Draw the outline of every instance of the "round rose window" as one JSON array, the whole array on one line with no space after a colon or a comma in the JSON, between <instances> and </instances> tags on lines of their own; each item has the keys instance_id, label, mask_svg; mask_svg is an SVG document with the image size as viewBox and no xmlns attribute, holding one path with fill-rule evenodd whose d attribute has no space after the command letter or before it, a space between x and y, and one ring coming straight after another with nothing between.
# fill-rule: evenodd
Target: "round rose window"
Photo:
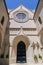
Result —
<instances>
[{"instance_id":1,"label":"round rose window","mask_svg":"<svg viewBox=\"0 0 43 65\"><path fill-rule=\"evenodd\" d=\"M19 13L16 15L18 19L24 19L26 16L27 15L23 13Z\"/></svg>"},{"instance_id":2,"label":"round rose window","mask_svg":"<svg viewBox=\"0 0 43 65\"><path fill-rule=\"evenodd\" d=\"M29 16L28 12L24 11L17 11L13 13L13 17L16 22L23 23L28 21L29 17Z\"/></svg>"}]
</instances>

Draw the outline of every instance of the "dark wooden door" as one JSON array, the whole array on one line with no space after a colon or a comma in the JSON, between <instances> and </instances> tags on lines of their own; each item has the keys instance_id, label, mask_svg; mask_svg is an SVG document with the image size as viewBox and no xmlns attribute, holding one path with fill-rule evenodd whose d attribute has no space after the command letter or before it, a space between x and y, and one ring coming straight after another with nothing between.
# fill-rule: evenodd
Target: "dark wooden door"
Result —
<instances>
[{"instance_id":1,"label":"dark wooden door","mask_svg":"<svg viewBox=\"0 0 43 65\"><path fill-rule=\"evenodd\" d=\"M17 63L26 63L26 46L24 42L22 41L20 41L17 46Z\"/></svg>"}]
</instances>

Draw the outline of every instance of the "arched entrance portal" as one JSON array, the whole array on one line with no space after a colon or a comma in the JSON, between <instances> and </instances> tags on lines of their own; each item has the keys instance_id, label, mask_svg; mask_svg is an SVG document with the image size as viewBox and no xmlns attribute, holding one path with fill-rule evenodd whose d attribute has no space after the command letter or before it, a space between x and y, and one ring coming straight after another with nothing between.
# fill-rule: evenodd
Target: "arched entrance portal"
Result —
<instances>
[{"instance_id":1,"label":"arched entrance portal","mask_svg":"<svg viewBox=\"0 0 43 65\"><path fill-rule=\"evenodd\" d=\"M25 59L25 61L18 61L17 58L18 60L17 55L17 50L18 52L17 47L19 50L21 46L18 45L21 44L21 40L23 45L22 46L24 45L24 49L26 50L25 53L27 53L28 48L30 44L30 42L29 38L23 35L18 35L20 36L15 37L13 42L11 54L12 55L10 56L15 58L14 62L15 60L15 64L16 62L20 62L24 63L22 62L26 63L24 62L28 59ZM22 47L22 49L23 49L23 48ZM20 49L20 51L21 51L21 50ZM14 55L13 56L13 54L14 54Z\"/></svg>"},{"instance_id":2,"label":"arched entrance portal","mask_svg":"<svg viewBox=\"0 0 43 65\"><path fill-rule=\"evenodd\" d=\"M26 46L24 42L22 41L20 41L17 45L17 60L16 58L17 63L26 63Z\"/></svg>"}]
</instances>

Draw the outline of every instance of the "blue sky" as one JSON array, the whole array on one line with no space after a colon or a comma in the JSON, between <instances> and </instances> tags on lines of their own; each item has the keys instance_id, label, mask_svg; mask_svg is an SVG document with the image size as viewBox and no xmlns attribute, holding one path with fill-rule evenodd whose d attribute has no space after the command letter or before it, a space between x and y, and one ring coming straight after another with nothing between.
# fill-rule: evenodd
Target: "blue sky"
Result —
<instances>
[{"instance_id":1,"label":"blue sky","mask_svg":"<svg viewBox=\"0 0 43 65\"><path fill-rule=\"evenodd\" d=\"M36 9L36 8L38 1L39 0L6 0L6 4L8 9L14 9L20 5L22 4L23 5L29 9L32 10Z\"/></svg>"}]
</instances>

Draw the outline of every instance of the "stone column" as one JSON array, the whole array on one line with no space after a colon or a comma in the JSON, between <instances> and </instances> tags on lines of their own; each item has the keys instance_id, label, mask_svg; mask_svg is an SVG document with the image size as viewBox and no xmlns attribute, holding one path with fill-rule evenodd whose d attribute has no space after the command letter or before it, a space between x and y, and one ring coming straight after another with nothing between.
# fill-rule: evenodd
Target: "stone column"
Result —
<instances>
[{"instance_id":1,"label":"stone column","mask_svg":"<svg viewBox=\"0 0 43 65\"><path fill-rule=\"evenodd\" d=\"M42 55L42 63L43 61L43 46L41 47Z\"/></svg>"},{"instance_id":2,"label":"stone column","mask_svg":"<svg viewBox=\"0 0 43 65\"><path fill-rule=\"evenodd\" d=\"M35 43L33 42L31 46L32 47L33 55L33 63L34 61L34 53L35 47Z\"/></svg>"},{"instance_id":3,"label":"stone column","mask_svg":"<svg viewBox=\"0 0 43 65\"><path fill-rule=\"evenodd\" d=\"M35 47L35 43L33 42L31 46L33 49L33 55L34 53Z\"/></svg>"},{"instance_id":4,"label":"stone column","mask_svg":"<svg viewBox=\"0 0 43 65\"><path fill-rule=\"evenodd\" d=\"M12 46L10 46L9 51L9 58L13 57L12 56Z\"/></svg>"}]
</instances>

